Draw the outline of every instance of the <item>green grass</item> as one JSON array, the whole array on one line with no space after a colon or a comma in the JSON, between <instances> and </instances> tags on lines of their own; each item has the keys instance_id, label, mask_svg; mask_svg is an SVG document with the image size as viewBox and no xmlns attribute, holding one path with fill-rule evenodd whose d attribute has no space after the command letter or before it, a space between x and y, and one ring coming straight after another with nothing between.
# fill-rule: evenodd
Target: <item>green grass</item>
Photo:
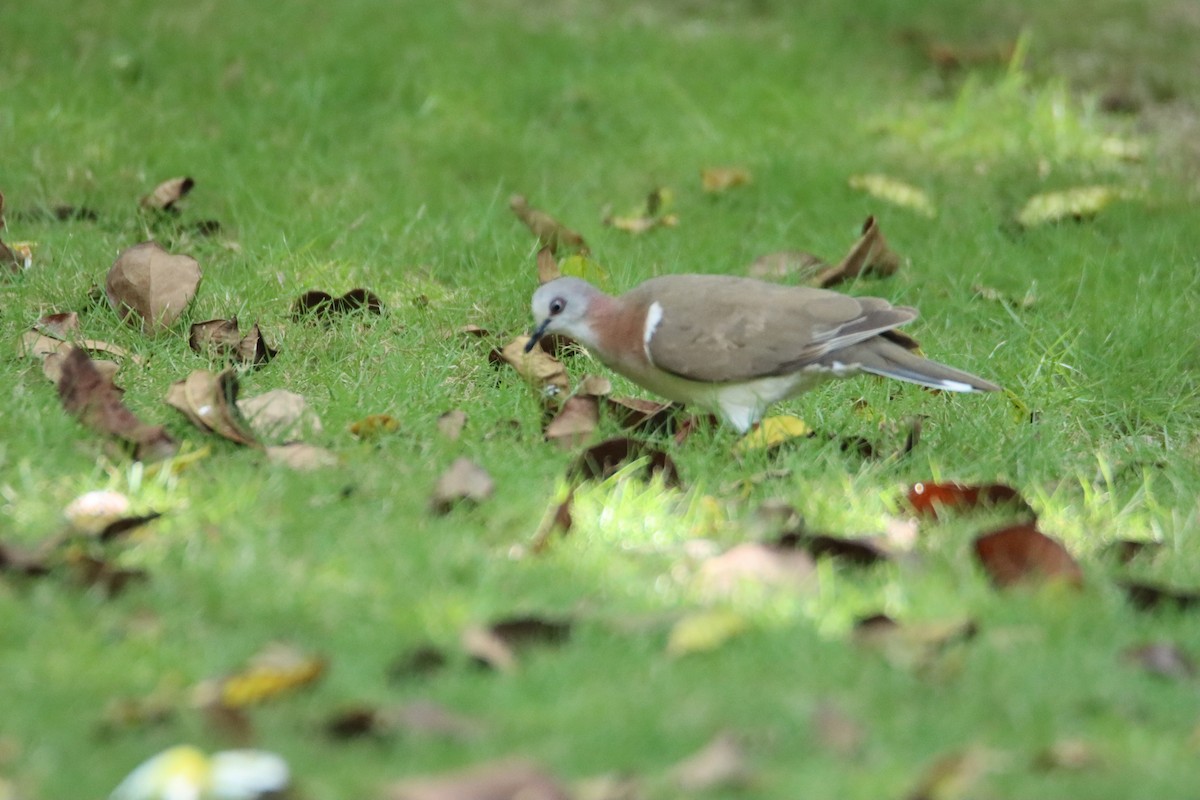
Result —
<instances>
[{"instance_id":1,"label":"green grass","mask_svg":"<svg viewBox=\"0 0 1200 800\"><path fill-rule=\"evenodd\" d=\"M1123 648L1161 638L1200 654L1200 617L1132 611L1113 582L1119 573L1183 587L1200 586L1200 364L1196 154L1185 142L1200 102L1198 23L1186 2L860 3L576 3L300 2L269 10L217 0L177 8L136 0L101 5L49 0L6 9L0 112L8 241L36 241L34 268L0 286L0 542L32 543L59 529L63 506L88 489L113 488L165 516L110 551L121 566L147 569L151 579L112 600L59 579L24 580L0 573L0 774L25 798L103 797L138 762L179 741L217 750L232 744L185 705L168 723L99 732L108 702L224 674L277 638L328 655L331 671L315 688L252 711L257 746L285 755L306 798L368 797L387 781L518 753L572 780L608 771L655 777L726 728L744 736L756 778L752 786L711 797L905 797L934 758L969 745L995 751L973 797L1190 797L1197 786L1195 682L1159 679L1121 661ZM528 327L534 243L506 206L515 191L582 231L617 288L668 272L741 272L758 254L791 248L839 257L870 213L908 264L893 278L848 287L922 309L912 329L928 354L1011 388L1036 421L1002 396L940 396L863 378L823 388L782 407L818 429L899 447L906 418L925 416L921 445L903 459L864 460L822 435L769 455L730 456L733 433L703 430L670 451L685 479L682 491L617 480L580 493L573 535L541 556L520 558L573 456L542 442L538 401L513 373L490 366L487 343L448 334L465 322L487 326L500 342ZM863 571L822 564L815 594L748 593L731 601L751 629L712 653L673 659L663 653L670 620L705 605L688 582L692 539L729 545L754 536L753 511L768 498L791 502L813 529L848 535L882 530L907 483L934 478L1011 482L1085 566L1085 591L996 593L972 563L970 541L986 523L968 518L922 529L914 560ZM261 324L280 357L242 379L244 395L284 387L308 397L342 466L308 474L270 465L258 453L201 435L161 401L169 384L212 363L187 349L186 323L232 314ZM42 313L81 310L85 333L148 357L118 373L129 407L209 455L176 472L132 463L68 416L35 363L15 357L17 338ZM85 298L121 249L151 236L200 260L205 280L176 334L149 341ZM530 652L515 675L486 674L458 658L430 678L388 681L389 664L425 641L454 653L463 627L523 612L576 618L568 645ZM467 743L401 735L381 742L330 742L320 726L340 706L424 699L483 720L486 734ZM898 665L849 641L851 621L879 609L907 622L972 618L981 632L922 668ZM1095 182L1138 190L1091 221L1016 231L1010 220L1030 194ZM940 76L904 37L912 29L960 46L1025 38L1025 59ZM291 300L312 287L339 293L359 285L381 294L388 313L315 327L290 321ZM459 454L486 466L498 487L488 503L434 517L427 501L436 476ZM198 181L182 220L219 219L222 232L206 238L140 217L136 200L160 180L185 173ZM680 226L636 238L600 225L602 207L627 208L661 184L674 189ZM940 211L933 221L848 188L849 175L881 171L927 190ZM866 730L862 752L849 758L825 750L811 720L818 703L829 700ZM1084 738L1101 763L1078 771L1034 769L1036 754L1057 740ZM1099 557L1104 545L1121 537L1163 541L1160 556L1122 571ZM724 163L748 167L754 183L716 197L700 191L699 170ZM401 421L396 434L363 444L346 432L353 420L382 411ZM1100 114L1096 98L1116 85L1148 99L1135 118ZM51 222L30 213L63 202L96 209L96 221ZM457 407L471 418L457 443L437 434L436 416ZM1144 142L1142 162L1108 158L1102 144L1114 137ZM1027 310L975 297L975 283L1038 300ZM568 363L573 379L604 368L580 355ZM748 484L743 479L771 469L787 476ZM679 796L652 781L651 796Z\"/></svg>"}]
</instances>

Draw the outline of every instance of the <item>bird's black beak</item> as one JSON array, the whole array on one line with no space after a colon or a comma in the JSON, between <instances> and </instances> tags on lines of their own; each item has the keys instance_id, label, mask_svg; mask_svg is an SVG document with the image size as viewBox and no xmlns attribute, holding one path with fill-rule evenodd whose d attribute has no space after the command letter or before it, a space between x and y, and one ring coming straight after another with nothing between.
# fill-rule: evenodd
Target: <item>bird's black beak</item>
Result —
<instances>
[{"instance_id":1,"label":"bird's black beak","mask_svg":"<svg viewBox=\"0 0 1200 800\"><path fill-rule=\"evenodd\" d=\"M551 317L543 320L531 334L530 338L523 351L528 354L538 343L544 334L551 321Z\"/></svg>"}]
</instances>

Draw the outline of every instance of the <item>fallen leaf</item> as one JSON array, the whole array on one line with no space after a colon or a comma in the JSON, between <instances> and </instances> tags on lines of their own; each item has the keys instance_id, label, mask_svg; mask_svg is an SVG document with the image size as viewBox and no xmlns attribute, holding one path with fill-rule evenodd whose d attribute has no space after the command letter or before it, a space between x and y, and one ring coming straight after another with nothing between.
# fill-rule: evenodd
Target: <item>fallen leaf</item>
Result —
<instances>
[{"instance_id":1,"label":"fallen leaf","mask_svg":"<svg viewBox=\"0 0 1200 800\"><path fill-rule=\"evenodd\" d=\"M132 246L121 253L108 272L105 291L109 303L122 319L139 322L144 333L152 336L166 332L182 314L194 298L201 279L201 270L197 261L190 256L170 254L157 243L150 241Z\"/></svg>"},{"instance_id":2,"label":"fallen leaf","mask_svg":"<svg viewBox=\"0 0 1200 800\"><path fill-rule=\"evenodd\" d=\"M676 487L680 485L678 471L673 461L666 453L638 440L623 437L606 440L591 447L581 454L567 472L570 477L582 480L605 480L621 469L641 459L648 459L645 468L645 478L660 475L666 485Z\"/></svg>"},{"instance_id":3,"label":"fallen leaf","mask_svg":"<svg viewBox=\"0 0 1200 800\"><path fill-rule=\"evenodd\" d=\"M487 329L475 324L467 324L458 328L455 332L461 335L473 338L482 338L490 336L491 332Z\"/></svg>"},{"instance_id":4,"label":"fallen leaf","mask_svg":"<svg viewBox=\"0 0 1200 800\"><path fill-rule=\"evenodd\" d=\"M111 598L121 594L130 584L147 581L150 577L146 571L139 569L127 569L114 565L110 560L80 553L71 553L67 559L67 564L76 583L83 588L99 588L107 598Z\"/></svg>"},{"instance_id":5,"label":"fallen leaf","mask_svg":"<svg viewBox=\"0 0 1200 800\"><path fill-rule=\"evenodd\" d=\"M255 706L312 685L324 675L327 668L327 661L324 657L303 651L289 644L274 642L266 645L240 669L221 678L207 680L198 685L193 693L198 706L217 705L235 709Z\"/></svg>"},{"instance_id":6,"label":"fallen leaf","mask_svg":"<svg viewBox=\"0 0 1200 800\"><path fill-rule=\"evenodd\" d=\"M1143 556L1152 557L1162 551L1163 545L1162 541L1148 540L1137 540L1119 539L1108 544L1100 551L1103 557L1117 561L1122 564L1128 564Z\"/></svg>"},{"instance_id":7,"label":"fallen leaf","mask_svg":"<svg viewBox=\"0 0 1200 800\"><path fill-rule=\"evenodd\" d=\"M1170 608L1178 611L1189 610L1200 606L1200 591L1182 591L1134 581L1124 581L1119 584L1126 594L1131 603L1139 610L1147 611L1156 610L1160 608Z\"/></svg>"},{"instance_id":8,"label":"fallen leaf","mask_svg":"<svg viewBox=\"0 0 1200 800\"><path fill-rule=\"evenodd\" d=\"M568 792L559 781L536 764L524 761L504 761L480 765L432 776L405 779L387 786L383 794L384 800L571 800Z\"/></svg>"},{"instance_id":9,"label":"fallen leaf","mask_svg":"<svg viewBox=\"0 0 1200 800\"><path fill-rule=\"evenodd\" d=\"M1190 679L1197 674L1196 662L1177 643L1158 641L1127 648L1120 653L1123 660L1141 667L1147 673L1162 677L1176 679Z\"/></svg>"},{"instance_id":10,"label":"fallen leaf","mask_svg":"<svg viewBox=\"0 0 1200 800\"><path fill-rule=\"evenodd\" d=\"M620 426L627 429L648 432L668 426L675 408L671 402L661 402L627 396L605 396L603 406L608 413L612 413Z\"/></svg>"},{"instance_id":11,"label":"fallen leaf","mask_svg":"<svg viewBox=\"0 0 1200 800\"><path fill-rule=\"evenodd\" d=\"M306 471L336 466L340 463L338 457L332 452L324 448L300 442L293 442L278 446L269 446L265 447L265 453L270 461L299 471Z\"/></svg>"},{"instance_id":12,"label":"fallen leaf","mask_svg":"<svg viewBox=\"0 0 1200 800\"><path fill-rule=\"evenodd\" d=\"M515 194L509 198L509 205L514 214L523 222L538 239L540 248L547 250L553 255L557 255L562 249L572 249L586 252L588 248L581 234L571 229L546 212L529 206L527 199L523 195Z\"/></svg>"},{"instance_id":13,"label":"fallen leaf","mask_svg":"<svg viewBox=\"0 0 1200 800\"><path fill-rule=\"evenodd\" d=\"M35 330L53 338L63 340L74 339L80 331L79 315L75 312L60 312L43 315L33 326Z\"/></svg>"},{"instance_id":14,"label":"fallen leaf","mask_svg":"<svg viewBox=\"0 0 1200 800\"><path fill-rule=\"evenodd\" d=\"M906 209L931 219L937 216L936 209L927 194L921 190L909 184L879 173L853 175L849 179L850 187L857 190L864 191L873 197Z\"/></svg>"},{"instance_id":15,"label":"fallen leaf","mask_svg":"<svg viewBox=\"0 0 1200 800\"><path fill-rule=\"evenodd\" d=\"M875 537L846 538L822 534L790 533L780 537L779 546L794 548L800 548L808 552L814 559L829 558L856 566L870 566L880 562L890 560L890 555L879 539Z\"/></svg>"},{"instance_id":16,"label":"fallen leaf","mask_svg":"<svg viewBox=\"0 0 1200 800\"><path fill-rule=\"evenodd\" d=\"M189 177L177 177L162 182L140 200L141 207L148 210L167 211L177 211L176 204L191 191L195 184L194 180Z\"/></svg>"},{"instance_id":17,"label":"fallen leaf","mask_svg":"<svg viewBox=\"0 0 1200 800\"><path fill-rule=\"evenodd\" d=\"M751 173L747 169L740 167L727 166L706 168L701 171L701 181L703 190L710 193L719 193L735 187L747 185L752 181Z\"/></svg>"},{"instance_id":18,"label":"fallen leaf","mask_svg":"<svg viewBox=\"0 0 1200 800\"><path fill-rule=\"evenodd\" d=\"M259 800L263 798L285 796L291 781L289 766L279 755L265 751L246 749L219 751L209 756L195 747L180 745L162 752L138 766L109 794L109 800L157 800L181 798L212 798L216 800Z\"/></svg>"},{"instance_id":19,"label":"fallen leaf","mask_svg":"<svg viewBox=\"0 0 1200 800\"><path fill-rule=\"evenodd\" d=\"M140 460L150 460L172 456L178 449L178 445L165 431L163 427L145 424L124 406L119 389L107 378L99 372L88 355L80 348L72 348L62 362L62 373L58 386L58 393L65 409L87 426L103 434L115 436L135 445L135 457Z\"/></svg>"},{"instance_id":20,"label":"fallen leaf","mask_svg":"<svg viewBox=\"0 0 1200 800\"><path fill-rule=\"evenodd\" d=\"M324 430L320 420L302 395L282 389L275 389L259 395L237 400L237 409L248 424L256 439L263 441L287 442L319 435Z\"/></svg>"},{"instance_id":21,"label":"fallen leaf","mask_svg":"<svg viewBox=\"0 0 1200 800\"><path fill-rule=\"evenodd\" d=\"M572 782L571 795L575 800L646 800L647 795L639 777L613 773L609 773L585 778Z\"/></svg>"},{"instance_id":22,"label":"fallen leaf","mask_svg":"<svg viewBox=\"0 0 1200 800\"><path fill-rule=\"evenodd\" d=\"M752 775L743 746L733 734L725 732L719 734L701 749L678 763L671 770L672 779L685 792L700 792L718 789L733 789L747 786L752 781Z\"/></svg>"},{"instance_id":23,"label":"fallen leaf","mask_svg":"<svg viewBox=\"0 0 1200 800\"><path fill-rule=\"evenodd\" d=\"M461 640L465 652L479 663L499 671L512 671L517 665L517 651L535 644L561 645L569 639L573 625L568 619L553 619L531 616L519 616L500 620L487 626L472 626L464 631Z\"/></svg>"},{"instance_id":24,"label":"fallen leaf","mask_svg":"<svg viewBox=\"0 0 1200 800\"><path fill-rule=\"evenodd\" d=\"M373 440L394 433L399 430L399 421L389 414L379 413L370 415L352 423L349 427L350 433L356 437L365 440Z\"/></svg>"},{"instance_id":25,"label":"fallen leaf","mask_svg":"<svg viewBox=\"0 0 1200 800\"><path fill-rule=\"evenodd\" d=\"M129 515L132 505L128 497L120 492L109 490L94 490L77 497L66 506L63 513L73 531L79 534L87 536L97 535L108 526Z\"/></svg>"},{"instance_id":26,"label":"fallen leaf","mask_svg":"<svg viewBox=\"0 0 1200 800\"><path fill-rule=\"evenodd\" d=\"M421 736L434 736L462 740L467 740L477 737L484 728L477 720L453 713L438 705L430 702L416 702L393 708L378 708L368 705L359 705L341 709L329 717L322 726L326 734L332 738L341 740L368 737L379 737L399 733Z\"/></svg>"},{"instance_id":27,"label":"fallen leaf","mask_svg":"<svg viewBox=\"0 0 1200 800\"><path fill-rule=\"evenodd\" d=\"M599 423L599 399L595 396L578 394L567 399L558 413L545 428L545 439L565 450L574 449L589 439L594 433Z\"/></svg>"},{"instance_id":28,"label":"fallen leaf","mask_svg":"<svg viewBox=\"0 0 1200 800\"><path fill-rule=\"evenodd\" d=\"M794 283L809 283L823 270L829 266L823 259L811 253L800 251L782 251L759 256L747 267L747 275L763 280L781 281L785 279Z\"/></svg>"},{"instance_id":29,"label":"fallen leaf","mask_svg":"<svg viewBox=\"0 0 1200 800\"><path fill-rule=\"evenodd\" d=\"M1076 771L1100 766L1101 761L1095 753L1092 747L1086 740L1075 738L1067 738L1055 741L1036 755L1033 762L1035 768L1043 770L1065 770Z\"/></svg>"},{"instance_id":30,"label":"fallen leaf","mask_svg":"<svg viewBox=\"0 0 1200 800\"><path fill-rule=\"evenodd\" d=\"M787 415L779 415L765 418L752 430L740 438L733 446L733 453L742 454L755 450L772 450L789 441L799 438L809 438L813 433L812 429L802 420L796 417Z\"/></svg>"},{"instance_id":31,"label":"fallen leaf","mask_svg":"<svg viewBox=\"0 0 1200 800\"><path fill-rule=\"evenodd\" d=\"M392 732L386 724L379 709L373 706L352 706L338 710L325 720L322 727L326 735L334 739L342 740L385 735Z\"/></svg>"},{"instance_id":32,"label":"fallen leaf","mask_svg":"<svg viewBox=\"0 0 1200 800\"><path fill-rule=\"evenodd\" d=\"M368 313L379 315L383 312L383 301L372 291L361 288L355 288L336 298L326 292L319 290L311 290L300 296L293 304L292 316L295 321L310 319L329 321L335 316L346 315L363 309Z\"/></svg>"},{"instance_id":33,"label":"fallen leaf","mask_svg":"<svg viewBox=\"0 0 1200 800\"><path fill-rule=\"evenodd\" d=\"M745 632L749 627L748 621L742 615L730 610L711 610L691 613L676 622L669 633L666 651L671 656L678 657L698 653L710 652L718 649L735 637Z\"/></svg>"},{"instance_id":34,"label":"fallen leaf","mask_svg":"<svg viewBox=\"0 0 1200 800\"><path fill-rule=\"evenodd\" d=\"M890 249L878 226L874 216L869 216L864 222L859 239L839 264L823 270L813 278L812 283L820 288L828 288L843 282L867 275L886 277L892 275L899 269L901 262L899 256Z\"/></svg>"},{"instance_id":35,"label":"fallen leaf","mask_svg":"<svg viewBox=\"0 0 1200 800\"><path fill-rule=\"evenodd\" d=\"M704 597L722 597L732 595L744 586L766 586L798 590L815 588L817 582L815 562L806 552L752 542L746 542L733 547L723 553L705 560L696 574L696 583Z\"/></svg>"},{"instance_id":36,"label":"fallen leaf","mask_svg":"<svg viewBox=\"0 0 1200 800\"><path fill-rule=\"evenodd\" d=\"M610 285L610 280L608 272L601 264L588 256L583 254L573 254L564 259L559 265L559 270L562 275L582 278L598 286L602 289L608 289Z\"/></svg>"},{"instance_id":37,"label":"fallen leaf","mask_svg":"<svg viewBox=\"0 0 1200 800\"><path fill-rule=\"evenodd\" d=\"M563 275L559 269L553 249L547 246L543 246L539 250L536 257L536 265L539 284L547 283Z\"/></svg>"},{"instance_id":38,"label":"fallen leaf","mask_svg":"<svg viewBox=\"0 0 1200 800\"><path fill-rule=\"evenodd\" d=\"M22 575L26 577L42 577L49 574L52 568L48 555L49 548L43 546L33 551L14 545L0 542L0 574L7 573ZM58 546L55 541L51 545Z\"/></svg>"},{"instance_id":39,"label":"fallen leaf","mask_svg":"<svg viewBox=\"0 0 1200 800\"><path fill-rule=\"evenodd\" d=\"M541 340L527 353L525 349L531 338L523 333L502 348L494 349L489 356L493 364L508 364L515 368L520 376L544 394L552 395L569 392L569 383L564 366L544 349Z\"/></svg>"},{"instance_id":40,"label":"fallen leaf","mask_svg":"<svg viewBox=\"0 0 1200 800\"><path fill-rule=\"evenodd\" d=\"M980 298L993 302L997 302L1009 307L1023 309L1029 309L1038 302L1035 292L1032 287L1019 299L1005 294L994 288L980 284L972 284L972 291Z\"/></svg>"},{"instance_id":41,"label":"fallen leaf","mask_svg":"<svg viewBox=\"0 0 1200 800\"><path fill-rule=\"evenodd\" d=\"M469 501L473 503L480 503L489 499L495 490L494 482L488 472L467 458L460 457L441 475L434 489L431 499L431 506L436 513L445 514L460 501Z\"/></svg>"},{"instance_id":42,"label":"fallen leaf","mask_svg":"<svg viewBox=\"0 0 1200 800\"><path fill-rule=\"evenodd\" d=\"M678 216L668 211L673 201L673 192L665 187L658 187L651 191L647 196L643 206L623 216L615 216L607 212L602 216L604 224L635 235L645 233L658 227L675 227L678 223Z\"/></svg>"},{"instance_id":43,"label":"fallen leaf","mask_svg":"<svg viewBox=\"0 0 1200 800\"><path fill-rule=\"evenodd\" d=\"M878 652L894 666L902 668L922 668L949 652L952 647L966 643L974 639L978 632L978 625L971 619L934 620L901 624L885 614L875 614L859 620L853 628L852 639L858 645Z\"/></svg>"},{"instance_id":44,"label":"fallen leaf","mask_svg":"<svg viewBox=\"0 0 1200 800\"><path fill-rule=\"evenodd\" d=\"M183 380L173 383L168 390L165 402L181 412L201 430L212 432L238 444L256 447L260 445L249 425L242 416L237 404L238 382L234 369L227 369L216 375L207 370L195 370Z\"/></svg>"},{"instance_id":45,"label":"fallen leaf","mask_svg":"<svg viewBox=\"0 0 1200 800\"><path fill-rule=\"evenodd\" d=\"M570 490L565 498L560 502L553 503L548 507L531 539L530 549L534 553L544 552L556 535L565 536L570 532L573 524L571 509L574 497L574 490Z\"/></svg>"},{"instance_id":46,"label":"fallen leaf","mask_svg":"<svg viewBox=\"0 0 1200 800\"><path fill-rule=\"evenodd\" d=\"M951 752L936 758L921 774L914 789L906 796L906 800L957 800L973 796L978 783L987 772L991 771L996 757L980 748L973 747L963 750Z\"/></svg>"},{"instance_id":47,"label":"fallen leaf","mask_svg":"<svg viewBox=\"0 0 1200 800\"><path fill-rule=\"evenodd\" d=\"M215 319L193 324L189 332L189 347L199 354L220 357L233 356L237 362L257 366L267 363L279 353L267 344L257 323L244 337L240 332L236 316L228 320Z\"/></svg>"},{"instance_id":48,"label":"fallen leaf","mask_svg":"<svg viewBox=\"0 0 1200 800\"><path fill-rule=\"evenodd\" d=\"M866 739L866 732L862 726L837 706L828 701L819 701L810 717L810 727L814 730L817 739L824 749L842 758L853 758L861 752Z\"/></svg>"},{"instance_id":49,"label":"fallen leaf","mask_svg":"<svg viewBox=\"0 0 1200 800\"><path fill-rule=\"evenodd\" d=\"M1021 511L1032 513L1032 509L1015 488L1002 484L964 484L952 482L937 483L929 482L914 483L907 494L908 504L920 515L938 519L942 512L949 509L964 510L1001 505L1010 505Z\"/></svg>"},{"instance_id":50,"label":"fallen leaf","mask_svg":"<svg viewBox=\"0 0 1200 800\"><path fill-rule=\"evenodd\" d=\"M576 389L576 395L596 397L604 397L608 395L612 392L612 384L610 380L601 376L588 374L581 379Z\"/></svg>"},{"instance_id":51,"label":"fallen leaf","mask_svg":"<svg viewBox=\"0 0 1200 800\"><path fill-rule=\"evenodd\" d=\"M440 415L437 420L437 427L440 433L451 441L455 441L459 438L468 419L466 412L458 409L454 409Z\"/></svg>"},{"instance_id":52,"label":"fallen leaf","mask_svg":"<svg viewBox=\"0 0 1200 800\"><path fill-rule=\"evenodd\" d=\"M398 682L417 677L426 677L444 668L448 662L446 655L441 649L429 644L423 644L410 649L392 662L388 669L388 678L394 682Z\"/></svg>"},{"instance_id":53,"label":"fallen leaf","mask_svg":"<svg viewBox=\"0 0 1200 800\"><path fill-rule=\"evenodd\" d=\"M976 555L984 570L997 587L1003 588L1024 582L1043 583L1052 580L1060 580L1077 587L1082 586L1083 574L1077 562L1059 542L1037 530L1030 524L1020 524L982 535L975 540L974 548Z\"/></svg>"},{"instance_id":54,"label":"fallen leaf","mask_svg":"<svg viewBox=\"0 0 1200 800\"><path fill-rule=\"evenodd\" d=\"M1113 187L1105 186L1090 186L1039 194L1030 197L1017 214L1016 219L1019 225L1026 228L1060 222L1064 220L1082 221L1093 217L1114 201L1128 197L1130 192Z\"/></svg>"}]
</instances>

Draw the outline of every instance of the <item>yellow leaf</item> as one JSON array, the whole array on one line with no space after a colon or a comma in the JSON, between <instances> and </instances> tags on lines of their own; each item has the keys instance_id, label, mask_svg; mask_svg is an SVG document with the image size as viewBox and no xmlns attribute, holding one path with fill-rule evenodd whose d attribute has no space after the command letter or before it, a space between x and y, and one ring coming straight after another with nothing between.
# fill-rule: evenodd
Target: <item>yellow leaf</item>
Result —
<instances>
[{"instance_id":1,"label":"yellow leaf","mask_svg":"<svg viewBox=\"0 0 1200 800\"><path fill-rule=\"evenodd\" d=\"M351 434L361 439L372 439L395 432L399 429L399 422L389 414L378 413L370 415L351 424L349 429Z\"/></svg>"},{"instance_id":2,"label":"yellow leaf","mask_svg":"<svg viewBox=\"0 0 1200 800\"><path fill-rule=\"evenodd\" d=\"M910 210L929 218L934 218L937 212L931 200L925 192L909 184L879 173L864 174L849 177L849 185L854 189L864 191L876 198Z\"/></svg>"},{"instance_id":3,"label":"yellow leaf","mask_svg":"<svg viewBox=\"0 0 1200 800\"><path fill-rule=\"evenodd\" d=\"M773 448L791 439L807 437L812 434L812 429L801 419L788 415L767 417L753 430L741 438L734 446L734 452L740 454L753 450Z\"/></svg>"},{"instance_id":4,"label":"yellow leaf","mask_svg":"<svg viewBox=\"0 0 1200 800\"><path fill-rule=\"evenodd\" d=\"M564 276L572 276L581 278L602 288L607 288L610 284L608 270L598 262L584 255L576 254L567 257L559 263L559 272Z\"/></svg>"},{"instance_id":5,"label":"yellow leaf","mask_svg":"<svg viewBox=\"0 0 1200 800\"><path fill-rule=\"evenodd\" d=\"M718 193L731 188L748 184L753 180L751 174L747 169L739 167L711 167L701 171L702 186L705 192Z\"/></svg>"},{"instance_id":6,"label":"yellow leaf","mask_svg":"<svg viewBox=\"0 0 1200 800\"><path fill-rule=\"evenodd\" d=\"M1017 214L1017 222L1024 227L1029 227L1061 221L1065 219L1080 220L1093 217L1115 200L1125 197L1126 193L1114 187L1104 186L1089 186L1054 192L1038 194L1031 197Z\"/></svg>"},{"instance_id":7,"label":"yellow leaf","mask_svg":"<svg viewBox=\"0 0 1200 800\"><path fill-rule=\"evenodd\" d=\"M696 653L716 650L728 641L748 628L747 620L741 615L735 612L726 610L715 610L695 613L680 619L670 631L667 647L667 653L675 657Z\"/></svg>"}]
</instances>

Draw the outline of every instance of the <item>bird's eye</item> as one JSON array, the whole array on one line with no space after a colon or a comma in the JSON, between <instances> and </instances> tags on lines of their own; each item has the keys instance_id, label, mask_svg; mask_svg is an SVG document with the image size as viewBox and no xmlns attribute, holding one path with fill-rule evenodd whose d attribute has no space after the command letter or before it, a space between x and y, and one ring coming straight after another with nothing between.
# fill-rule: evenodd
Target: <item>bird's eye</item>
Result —
<instances>
[{"instance_id":1,"label":"bird's eye","mask_svg":"<svg viewBox=\"0 0 1200 800\"><path fill-rule=\"evenodd\" d=\"M556 316L563 312L566 306L566 301L562 298L554 298L549 305L549 312L551 316Z\"/></svg>"}]
</instances>

